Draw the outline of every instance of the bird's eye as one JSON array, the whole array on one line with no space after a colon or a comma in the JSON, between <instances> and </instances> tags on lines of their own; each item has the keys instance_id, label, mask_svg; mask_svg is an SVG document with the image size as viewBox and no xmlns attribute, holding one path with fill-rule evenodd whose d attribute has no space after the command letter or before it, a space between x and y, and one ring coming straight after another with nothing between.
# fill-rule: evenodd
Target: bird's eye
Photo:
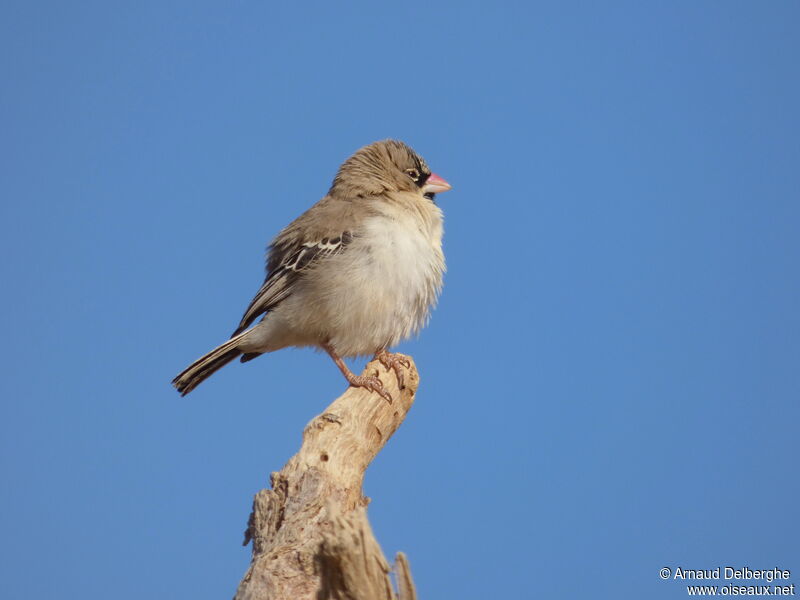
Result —
<instances>
[{"instance_id":1,"label":"bird's eye","mask_svg":"<svg viewBox=\"0 0 800 600\"><path fill-rule=\"evenodd\" d=\"M412 168L410 169L406 169L406 171L405 171L414 182L418 182L420 177L420 172L416 169Z\"/></svg>"}]
</instances>

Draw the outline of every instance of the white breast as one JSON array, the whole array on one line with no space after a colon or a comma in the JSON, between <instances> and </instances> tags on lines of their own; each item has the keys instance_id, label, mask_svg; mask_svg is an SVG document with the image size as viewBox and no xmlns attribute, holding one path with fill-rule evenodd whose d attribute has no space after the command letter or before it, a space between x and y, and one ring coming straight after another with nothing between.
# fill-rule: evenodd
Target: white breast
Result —
<instances>
[{"instance_id":1,"label":"white breast","mask_svg":"<svg viewBox=\"0 0 800 600\"><path fill-rule=\"evenodd\" d=\"M440 291L445 267L441 246L442 220L440 209L431 203L427 215L390 206L381 215L370 217L346 250L325 268L325 289L339 291L329 294L321 310L334 326L330 332L332 345L344 356L369 355L381 348L388 348L417 333L426 323Z\"/></svg>"}]
</instances>

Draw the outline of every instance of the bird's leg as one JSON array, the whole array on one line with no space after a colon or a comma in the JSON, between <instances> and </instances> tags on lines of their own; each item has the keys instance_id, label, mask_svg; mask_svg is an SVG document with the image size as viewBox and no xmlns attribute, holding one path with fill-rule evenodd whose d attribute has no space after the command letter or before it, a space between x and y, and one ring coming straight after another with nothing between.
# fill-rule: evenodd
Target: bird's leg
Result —
<instances>
[{"instance_id":1,"label":"bird's leg","mask_svg":"<svg viewBox=\"0 0 800 600\"><path fill-rule=\"evenodd\" d=\"M390 395L379 378L375 376L363 376L355 375L347 366L342 359L329 344L322 344L322 348L326 351L333 360L350 385L354 387L360 387L377 393L390 403L392 403L392 399Z\"/></svg>"},{"instance_id":2,"label":"bird's leg","mask_svg":"<svg viewBox=\"0 0 800 600\"><path fill-rule=\"evenodd\" d=\"M411 364L409 360L397 354L388 352L384 347L375 354L375 358L379 360L387 370L393 370L396 375L399 389L404 389L404 375L401 367L410 368Z\"/></svg>"}]
</instances>

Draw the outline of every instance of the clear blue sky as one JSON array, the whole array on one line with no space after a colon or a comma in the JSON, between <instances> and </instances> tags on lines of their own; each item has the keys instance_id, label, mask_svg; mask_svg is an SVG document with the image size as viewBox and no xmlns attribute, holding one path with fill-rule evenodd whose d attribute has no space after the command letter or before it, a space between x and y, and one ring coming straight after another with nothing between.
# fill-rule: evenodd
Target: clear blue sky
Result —
<instances>
[{"instance_id":1,"label":"clear blue sky","mask_svg":"<svg viewBox=\"0 0 800 600\"><path fill-rule=\"evenodd\" d=\"M796 2L729 2L371 3L41 2L4 2L0 31L2 325L0 545L0 594L5 598L230 598L248 563L250 550L240 546L253 495L298 447L303 426L345 388L328 357L292 349L224 369L184 400L168 384L186 364L226 338L263 279L263 247L279 229L324 194L340 162L365 143L394 136L413 145L455 189L439 198L446 215L447 280L440 304L422 337L399 348L415 357L423 382L410 417L367 473L371 520L385 552L407 551L422 599L551 598L681 598L686 590L657 576L661 566L799 569L800 262L800 9Z\"/></svg>"}]
</instances>

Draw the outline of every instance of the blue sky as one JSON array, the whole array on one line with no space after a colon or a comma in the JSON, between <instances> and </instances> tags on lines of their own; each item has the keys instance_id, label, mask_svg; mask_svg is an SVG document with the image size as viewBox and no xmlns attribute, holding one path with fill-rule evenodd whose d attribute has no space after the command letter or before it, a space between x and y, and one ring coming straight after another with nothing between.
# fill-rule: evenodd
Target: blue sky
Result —
<instances>
[{"instance_id":1,"label":"blue sky","mask_svg":"<svg viewBox=\"0 0 800 600\"><path fill-rule=\"evenodd\" d=\"M371 521L385 553L407 552L422 598L678 598L687 594L681 583L658 578L661 566L800 569L797 466L800 333L800 102L798 6L795 2L632 2L438 3L391 5L387 3L5 2L0 21L0 144L3 368L0 384L0 529L0 591L4 597L159 598L230 598L248 563L250 550L240 546L252 496L299 446L302 427L344 389L342 378L328 358L307 350L289 350L226 368L182 400L168 384L186 364L226 338L263 279L263 248L276 232L324 194L340 162L363 144L391 136L407 141L455 188L439 198L446 215L447 284L431 323L419 338L398 348L414 356L423 379L412 413L366 474Z\"/></svg>"}]
</instances>

